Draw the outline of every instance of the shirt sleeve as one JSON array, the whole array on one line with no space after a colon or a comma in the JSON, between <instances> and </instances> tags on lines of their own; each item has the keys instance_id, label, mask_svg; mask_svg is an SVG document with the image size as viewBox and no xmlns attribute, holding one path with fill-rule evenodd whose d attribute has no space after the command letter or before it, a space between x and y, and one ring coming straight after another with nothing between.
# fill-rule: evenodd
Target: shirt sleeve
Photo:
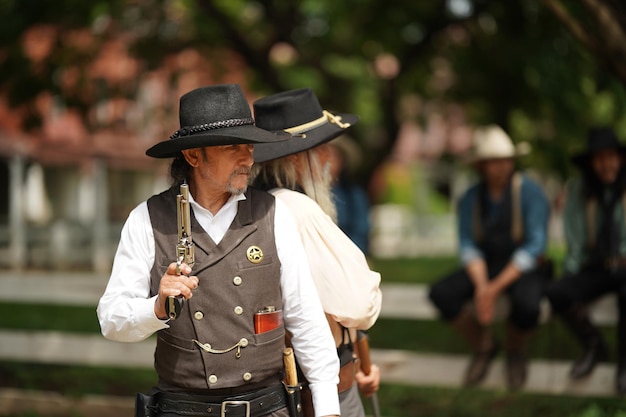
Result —
<instances>
[{"instance_id":1,"label":"shirt sleeve","mask_svg":"<svg viewBox=\"0 0 626 417\"><path fill-rule=\"evenodd\" d=\"M564 271L567 273L575 273L579 271L583 261L587 239L585 212L585 208L581 195L581 182L575 180L568 183L566 190L566 197L563 215L563 226L567 249L564 260Z\"/></svg>"},{"instance_id":2,"label":"shirt sleeve","mask_svg":"<svg viewBox=\"0 0 626 417\"><path fill-rule=\"evenodd\" d=\"M146 202L138 206L132 211L123 227L119 244L114 258L112 270L106 289L97 306L97 313L103 336L111 340L126 342L135 342L143 340L159 330L168 327L167 322L159 319L154 313L154 305L156 296L150 298L150 273L154 260L154 240Z\"/></svg>"},{"instance_id":3,"label":"shirt sleeve","mask_svg":"<svg viewBox=\"0 0 626 417\"><path fill-rule=\"evenodd\" d=\"M339 367L339 362L333 338L311 275L306 254L296 228L294 220L290 213L280 200L276 199L275 212L275 237L278 254L281 264L281 283L285 326L291 333L296 358L308 381L311 388L316 417L320 416L340 414L339 402L337 390Z\"/></svg>"},{"instance_id":4,"label":"shirt sleeve","mask_svg":"<svg viewBox=\"0 0 626 417\"><path fill-rule=\"evenodd\" d=\"M277 196L288 208L294 217L311 269L311 274L322 303L325 312L344 327L366 330L374 324L380 313L382 302L382 294L380 288L381 277L379 273L371 270L363 253L357 246L312 199L301 193L282 189Z\"/></svg>"},{"instance_id":5,"label":"shirt sleeve","mask_svg":"<svg viewBox=\"0 0 626 417\"><path fill-rule=\"evenodd\" d=\"M548 224L550 213L550 206L546 197L543 191L539 185L524 177L521 190L522 209L522 213L524 225L524 242L513 254L512 261L521 272L526 272L535 268L537 262L537 258L545 252L547 245L547 236Z\"/></svg>"},{"instance_id":6,"label":"shirt sleeve","mask_svg":"<svg viewBox=\"0 0 626 417\"><path fill-rule=\"evenodd\" d=\"M459 201L457 208L458 236L459 242L459 257L462 265L465 266L476 259L484 259L484 255L474 240L472 228L473 216L473 211L475 207L475 200L477 197L477 188L475 185L465 193Z\"/></svg>"}]
</instances>

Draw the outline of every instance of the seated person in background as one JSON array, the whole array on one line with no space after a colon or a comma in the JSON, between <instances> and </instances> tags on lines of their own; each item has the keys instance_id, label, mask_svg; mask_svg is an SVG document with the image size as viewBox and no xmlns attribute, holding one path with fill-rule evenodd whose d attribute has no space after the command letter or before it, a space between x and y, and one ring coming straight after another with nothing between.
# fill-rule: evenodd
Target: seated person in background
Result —
<instances>
[{"instance_id":1,"label":"seated person in background","mask_svg":"<svg viewBox=\"0 0 626 417\"><path fill-rule=\"evenodd\" d=\"M498 126L490 126L476 130L474 136L473 153L470 159L480 176L480 181L466 192L459 201L458 212L459 251L463 267L435 283L430 290L429 297L445 320L468 341L473 351L473 357L466 372L464 384L468 386L475 385L483 380L493 359L501 347L488 327L493 322L496 299L505 292L510 301L511 309L507 324L505 341L507 380L509 389L514 390L522 387L527 376L526 345L540 317L540 304L547 278L542 258L546 249L549 205L540 186L515 170L514 158L529 152L521 147L516 148L507 134ZM475 314L465 306L473 298L475 306Z\"/></svg>"},{"instance_id":2,"label":"seated person in background","mask_svg":"<svg viewBox=\"0 0 626 417\"><path fill-rule=\"evenodd\" d=\"M570 378L579 379L590 374L598 362L608 358L607 348L599 330L591 323L586 308L589 303L608 293L616 293L618 297L619 314L618 329L618 368L616 378L616 388L619 394L626 395L626 212L626 171L623 164L626 148L620 144L614 132L609 128L592 128L588 134L587 150L573 157L573 162L580 168L582 175L568 184L564 218L564 228L567 245L563 277L551 285L547 292L552 309L563 321L577 338L584 349L584 354L574 362L570 372Z\"/></svg>"}]
</instances>

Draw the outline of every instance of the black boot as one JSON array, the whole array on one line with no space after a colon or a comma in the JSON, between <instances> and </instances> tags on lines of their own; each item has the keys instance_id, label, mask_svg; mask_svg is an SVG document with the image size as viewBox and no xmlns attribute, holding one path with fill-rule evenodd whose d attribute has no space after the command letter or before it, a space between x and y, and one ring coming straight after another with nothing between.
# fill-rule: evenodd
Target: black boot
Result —
<instances>
[{"instance_id":1,"label":"black boot","mask_svg":"<svg viewBox=\"0 0 626 417\"><path fill-rule=\"evenodd\" d=\"M622 317L622 313L620 311L620 316L618 324L618 344L617 355L618 357L617 362L618 362L616 378L616 390L618 394L622 396L626 395L626 318Z\"/></svg>"},{"instance_id":2,"label":"black boot","mask_svg":"<svg viewBox=\"0 0 626 417\"><path fill-rule=\"evenodd\" d=\"M618 363L618 366L616 378L616 388L618 395L625 396L626 394L626 358L621 358Z\"/></svg>"},{"instance_id":3,"label":"black boot","mask_svg":"<svg viewBox=\"0 0 626 417\"><path fill-rule=\"evenodd\" d=\"M486 376L492 362L499 350L499 345L493 336L489 328L479 324L471 311L465 309L459 315L451 324L463 337L469 344L473 350L473 354L465 374L463 384L466 386L474 386L480 383Z\"/></svg>"},{"instance_id":4,"label":"black boot","mask_svg":"<svg viewBox=\"0 0 626 417\"><path fill-rule=\"evenodd\" d=\"M563 320L578 339L584 349L583 355L575 361L570 371L570 377L573 379L579 379L588 376L599 362L608 360L608 350L600 332L591 322L586 309L579 307L571 309L562 315Z\"/></svg>"},{"instance_id":5,"label":"black boot","mask_svg":"<svg viewBox=\"0 0 626 417\"><path fill-rule=\"evenodd\" d=\"M468 387L474 386L483 381L487 374L493 360L497 356L499 349L499 344L494 341L494 343L490 349L485 351L478 351L473 354L465 374L464 385Z\"/></svg>"},{"instance_id":6,"label":"black boot","mask_svg":"<svg viewBox=\"0 0 626 417\"><path fill-rule=\"evenodd\" d=\"M533 333L531 330L521 330L512 324L507 322L505 345L507 381L508 389L512 391L516 391L520 389L524 386L528 372L528 362L526 352L529 340Z\"/></svg>"}]
</instances>

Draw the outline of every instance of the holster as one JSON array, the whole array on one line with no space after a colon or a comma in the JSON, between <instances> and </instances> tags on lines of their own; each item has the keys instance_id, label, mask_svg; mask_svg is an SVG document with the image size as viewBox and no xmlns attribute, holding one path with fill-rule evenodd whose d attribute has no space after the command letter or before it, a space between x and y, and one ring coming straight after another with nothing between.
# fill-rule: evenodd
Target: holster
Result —
<instances>
[{"instance_id":1,"label":"holster","mask_svg":"<svg viewBox=\"0 0 626 417\"><path fill-rule=\"evenodd\" d=\"M153 415L154 398L152 395L141 393L136 393L135 410L135 417L152 417Z\"/></svg>"},{"instance_id":2,"label":"holster","mask_svg":"<svg viewBox=\"0 0 626 417\"><path fill-rule=\"evenodd\" d=\"M302 392L302 385L300 382L297 386L284 384L285 389L286 393L287 406L289 413L290 417L303 417Z\"/></svg>"},{"instance_id":3,"label":"holster","mask_svg":"<svg viewBox=\"0 0 626 417\"><path fill-rule=\"evenodd\" d=\"M355 358L352 347L348 348L350 349L345 349L340 355L340 369L339 376L338 393L342 393L350 389L354 385L356 377L355 376L357 370L354 358Z\"/></svg>"}]
</instances>

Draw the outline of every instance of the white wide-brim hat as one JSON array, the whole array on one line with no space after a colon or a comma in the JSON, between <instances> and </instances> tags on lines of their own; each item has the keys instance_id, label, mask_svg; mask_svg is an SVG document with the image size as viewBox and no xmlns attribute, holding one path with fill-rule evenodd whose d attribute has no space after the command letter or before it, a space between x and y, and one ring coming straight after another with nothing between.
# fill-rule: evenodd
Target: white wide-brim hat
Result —
<instances>
[{"instance_id":1,"label":"white wide-brim hat","mask_svg":"<svg viewBox=\"0 0 626 417\"><path fill-rule=\"evenodd\" d=\"M473 145L472 149L464 160L467 165L486 160L513 158L526 155L530 153L530 145L525 142L514 145L511 139L503 129L496 125L489 125L475 130L473 137Z\"/></svg>"}]
</instances>

